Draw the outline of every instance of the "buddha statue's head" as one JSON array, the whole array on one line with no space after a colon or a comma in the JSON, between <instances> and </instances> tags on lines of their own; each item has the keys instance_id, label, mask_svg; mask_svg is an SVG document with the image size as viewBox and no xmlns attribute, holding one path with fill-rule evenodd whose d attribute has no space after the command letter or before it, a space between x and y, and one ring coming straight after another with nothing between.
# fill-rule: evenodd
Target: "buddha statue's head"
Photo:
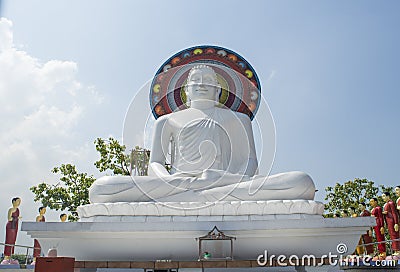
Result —
<instances>
[{"instance_id":1,"label":"buddha statue's head","mask_svg":"<svg viewBox=\"0 0 400 272\"><path fill-rule=\"evenodd\" d=\"M221 88L219 84L217 79L217 75L213 69L209 66L203 64L197 65L192 68L189 73L187 82L186 91L187 101L205 100L218 101L220 92L221 92Z\"/></svg>"}]
</instances>

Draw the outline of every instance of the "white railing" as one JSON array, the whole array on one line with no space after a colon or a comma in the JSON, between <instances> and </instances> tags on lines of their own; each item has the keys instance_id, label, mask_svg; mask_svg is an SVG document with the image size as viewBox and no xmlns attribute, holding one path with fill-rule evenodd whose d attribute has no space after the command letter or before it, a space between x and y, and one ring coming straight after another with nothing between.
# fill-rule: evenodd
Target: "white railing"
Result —
<instances>
[{"instance_id":1,"label":"white railing","mask_svg":"<svg viewBox=\"0 0 400 272\"><path fill-rule=\"evenodd\" d=\"M29 264L28 263L29 250L32 249L32 253L34 249L39 249L41 248L36 248L32 246L27 246L14 244L10 244L0 243L0 245L13 247L16 248L14 247L22 248L26 248L25 261L25 265ZM33 254L32 255L33 257Z\"/></svg>"}]
</instances>

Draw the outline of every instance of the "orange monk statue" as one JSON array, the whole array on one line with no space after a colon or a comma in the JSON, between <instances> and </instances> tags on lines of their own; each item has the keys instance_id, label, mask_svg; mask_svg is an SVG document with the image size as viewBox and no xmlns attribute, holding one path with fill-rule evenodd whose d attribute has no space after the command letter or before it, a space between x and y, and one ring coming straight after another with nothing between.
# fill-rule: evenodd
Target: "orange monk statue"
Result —
<instances>
[{"instance_id":1,"label":"orange monk statue","mask_svg":"<svg viewBox=\"0 0 400 272\"><path fill-rule=\"evenodd\" d=\"M20 264L17 260L13 260L11 257L14 252L14 246L16 241L18 230L18 223L20 218L21 220L20 213L18 206L19 207L21 203L21 199L18 197L16 197L12 199L12 206L8 211L6 229L6 233L4 251L4 260L0 263L4 265L16 264Z\"/></svg>"},{"instance_id":2,"label":"orange monk statue","mask_svg":"<svg viewBox=\"0 0 400 272\"><path fill-rule=\"evenodd\" d=\"M39 241L36 239L34 239L34 241L33 262L30 264L35 265L37 256L38 257L40 257L41 251L41 247ZM43 206L39 208L39 214L36 218L36 222L45 222L45 218L44 214L46 213L46 207L43 207Z\"/></svg>"},{"instance_id":3,"label":"orange monk statue","mask_svg":"<svg viewBox=\"0 0 400 272\"><path fill-rule=\"evenodd\" d=\"M373 227L375 233L376 241L379 242L385 241L384 232L384 220L383 216L382 209L379 205L378 207L378 202L377 198L374 198L370 199L370 205L372 208L371 212L371 216L375 217L376 221L376 226ZM383 259L386 257L386 247L385 243L379 243L378 245L379 257Z\"/></svg>"}]
</instances>

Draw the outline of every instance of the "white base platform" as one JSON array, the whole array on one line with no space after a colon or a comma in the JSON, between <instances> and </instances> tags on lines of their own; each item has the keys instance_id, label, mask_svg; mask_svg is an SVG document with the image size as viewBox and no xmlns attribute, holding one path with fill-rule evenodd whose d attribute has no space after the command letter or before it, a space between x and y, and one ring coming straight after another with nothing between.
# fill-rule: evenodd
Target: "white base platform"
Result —
<instances>
[{"instance_id":1,"label":"white base platform","mask_svg":"<svg viewBox=\"0 0 400 272\"><path fill-rule=\"evenodd\" d=\"M145 222L149 218L154 218L158 221L208 221L243 220L260 220L259 218L264 220L285 219L294 218L292 219L320 218L324 210L324 204L318 201L306 200L269 200L267 201L229 201L207 202L136 202L132 203L126 202L89 204L78 207L77 211L81 222Z\"/></svg>"},{"instance_id":2,"label":"white base platform","mask_svg":"<svg viewBox=\"0 0 400 272\"><path fill-rule=\"evenodd\" d=\"M79 260L100 260L104 261L123 260L139 261L144 260L198 260L198 243L195 238L206 235L215 225L226 234L238 238L234 242L234 259L255 259L266 250L271 254L288 256L294 254L300 256L313 253L317 258L330 253L337 254L336 246L340 243L346 244L350 253L355 249L361 235L371 226L375 225L375 219L371 217L347 218L336 218L326 219L321 216L312 218L270 219L252 220L248 217L241 220L215 220L214 216L209 216L207 221L164 221L128 222L103 222L49 223L23 222L21 230L26 232L33 238L38 239L45 253L51 248L57 248L59 256L72 256ZM218 242L214 244L207 244L215 249L226 250L226 246ZM280 216L275 214L275 218Z\"/></svg>"}]
</instances>

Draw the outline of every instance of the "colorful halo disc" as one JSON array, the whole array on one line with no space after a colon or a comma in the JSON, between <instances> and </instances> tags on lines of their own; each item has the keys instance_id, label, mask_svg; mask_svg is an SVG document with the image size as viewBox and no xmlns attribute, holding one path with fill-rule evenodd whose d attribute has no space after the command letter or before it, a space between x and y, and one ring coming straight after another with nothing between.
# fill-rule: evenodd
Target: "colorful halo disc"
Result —
<instances>
[{"instance_id":1,"label":"colorful halo disc","mask_svg":"<svg viewBox=\"0 0 400 272\"><path fill-rule=\"evenodd\" d=\"M256 73L252 66L242 57L238 54L228 49L216 46L203 45L182 50L171 57L161 66L154 77L151 85L149 98L150 102L150 106L155 119L163 115L187 108L186 103L186 99L185 86L189 71L194 66L200 64L205 64L211 66L217 74L217 79L222 89L219 100L221 105L232 110L247 114L252 121L259 107L261 96L261 87L260 82Z\"/></svg>"}]
</instances>

